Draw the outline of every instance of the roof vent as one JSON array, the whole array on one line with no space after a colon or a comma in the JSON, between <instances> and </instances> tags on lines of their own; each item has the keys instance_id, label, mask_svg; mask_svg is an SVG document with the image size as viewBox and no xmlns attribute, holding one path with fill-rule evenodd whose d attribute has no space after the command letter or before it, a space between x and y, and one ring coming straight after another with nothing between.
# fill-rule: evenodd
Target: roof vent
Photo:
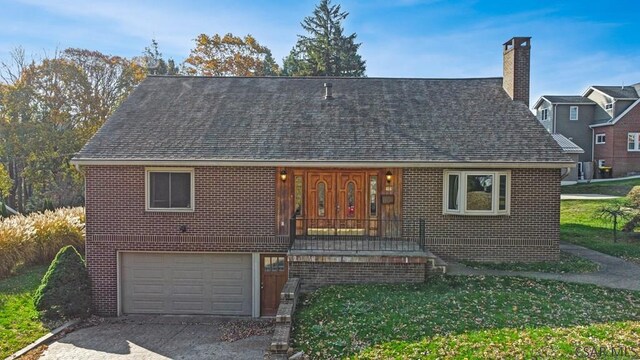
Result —
<instances>
[{"instance_id":1,"label":"roof vent","mask_svg":"<svg viewBox=\"0 0 640 360\"><path fill-rule=\"evenodd\" d=\"M332 92L332 84L330 83L324 83L325 93L325 99L328 100L333 99Z\"/></svg>"}]
</instances>

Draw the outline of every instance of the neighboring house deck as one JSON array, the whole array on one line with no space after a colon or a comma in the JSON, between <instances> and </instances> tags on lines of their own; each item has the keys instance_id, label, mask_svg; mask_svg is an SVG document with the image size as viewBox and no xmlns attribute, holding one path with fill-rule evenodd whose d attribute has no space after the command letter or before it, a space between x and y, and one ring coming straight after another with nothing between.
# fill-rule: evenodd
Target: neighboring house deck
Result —
<instances>
[{"instance_id":1,"label":"neighboring house deck","mask_svg":"<svg viewBox=\"0 0 640 360\"><path fill-rule=\"evenodd\" d=\"M574 163L528 110L530 38L515 38L504 44L504 78L446 79L227 77L150 77L143 81L72 161L86 174L87 241L86 255L97 312L108 316L135 313L242 315L273 315L278 305L280 289L288 277L299 277L306 289L328 284L370 282L423 282L429 274L444 270L443 260L532 261L558 259L559 251L560 174Z\"/></svg>"},{"instance_id":2,"label":"neighboring house deck","mask_svg":"<svg viewBox=\"0 0 640 360\"><path fill-rule=\"evenodd\" d=\"M626 86L591 86L581 95L543 95L534 106L538 119L552 134L562 134L584 150L578 157L577 163L579 180L583 180L612 175L616 177L640 174L640 84Z\"/></svg>"}]
</instances>

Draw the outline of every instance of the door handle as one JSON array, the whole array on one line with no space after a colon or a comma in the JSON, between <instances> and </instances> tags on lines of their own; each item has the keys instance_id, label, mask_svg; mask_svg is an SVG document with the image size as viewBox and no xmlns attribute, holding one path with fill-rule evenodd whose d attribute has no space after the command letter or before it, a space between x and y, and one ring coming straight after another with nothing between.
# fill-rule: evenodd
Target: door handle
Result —
<instances>
[{"instance_id":1,"label":"door handle","mask_svg":"<svg viewBox=\"0 0 640 360\"><path fill-rule=\"evenodd\" d=\"M260 289L263 289L264 287L264 283L261 282L260 285Z\"/></svg>"}]
</instances>

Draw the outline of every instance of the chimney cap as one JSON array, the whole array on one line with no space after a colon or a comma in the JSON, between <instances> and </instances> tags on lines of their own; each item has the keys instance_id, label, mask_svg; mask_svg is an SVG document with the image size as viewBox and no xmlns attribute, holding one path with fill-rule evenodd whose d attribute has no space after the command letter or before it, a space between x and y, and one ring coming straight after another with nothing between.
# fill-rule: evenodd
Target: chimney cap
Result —
<instances>
[{"instance_id":1,"label":"chimney cap","mask_svg":"<svg viewBox=\"0 0 640 360\"><path fill-rule=\"evenodd\" d=\"M514 37L507 41L503 44L504 48L504 52L509 51L515 48L521 48L530 49L531 47L531 37Z\"/></svg>"}]
</instances>

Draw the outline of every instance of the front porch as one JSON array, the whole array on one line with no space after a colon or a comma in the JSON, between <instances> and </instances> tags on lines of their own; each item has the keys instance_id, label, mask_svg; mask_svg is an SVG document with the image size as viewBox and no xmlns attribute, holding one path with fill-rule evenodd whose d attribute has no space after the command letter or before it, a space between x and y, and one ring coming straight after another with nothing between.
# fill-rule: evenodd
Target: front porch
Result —
<instances>
[{"instance_id":1,"label":"front porch","mask_svg":"<svg viewBox=\"0 0 640 360\"><path fill-rule=\"evenodd\" d=\"M421 219L413 221L378 221L350 219L300 219L292 218L288 228L296 230L289 233L290 241L288 255L290 277L301 278L303 291L313 290L324 285L366 283L413 283L425 281L426 277L433 274L442 274L446 272L446 263L424 248L426 229L425 221Z\"/></svg>"},{"instance_id":2,"label":"front porch","mask_svg":"<svg viewBox=\"0 0 640 360\"><path fill-rule=\"evenodd\" d=\"M302 254L364 255L388 255L419 256L427 252L424 248L426 229L425 219L409 220L389 220L355 219L351 218L343 219L300 219L295 217L290 220L289 228L296 230L289 233L289 248L291 252Z\"/></svg>"}]
</instances>

